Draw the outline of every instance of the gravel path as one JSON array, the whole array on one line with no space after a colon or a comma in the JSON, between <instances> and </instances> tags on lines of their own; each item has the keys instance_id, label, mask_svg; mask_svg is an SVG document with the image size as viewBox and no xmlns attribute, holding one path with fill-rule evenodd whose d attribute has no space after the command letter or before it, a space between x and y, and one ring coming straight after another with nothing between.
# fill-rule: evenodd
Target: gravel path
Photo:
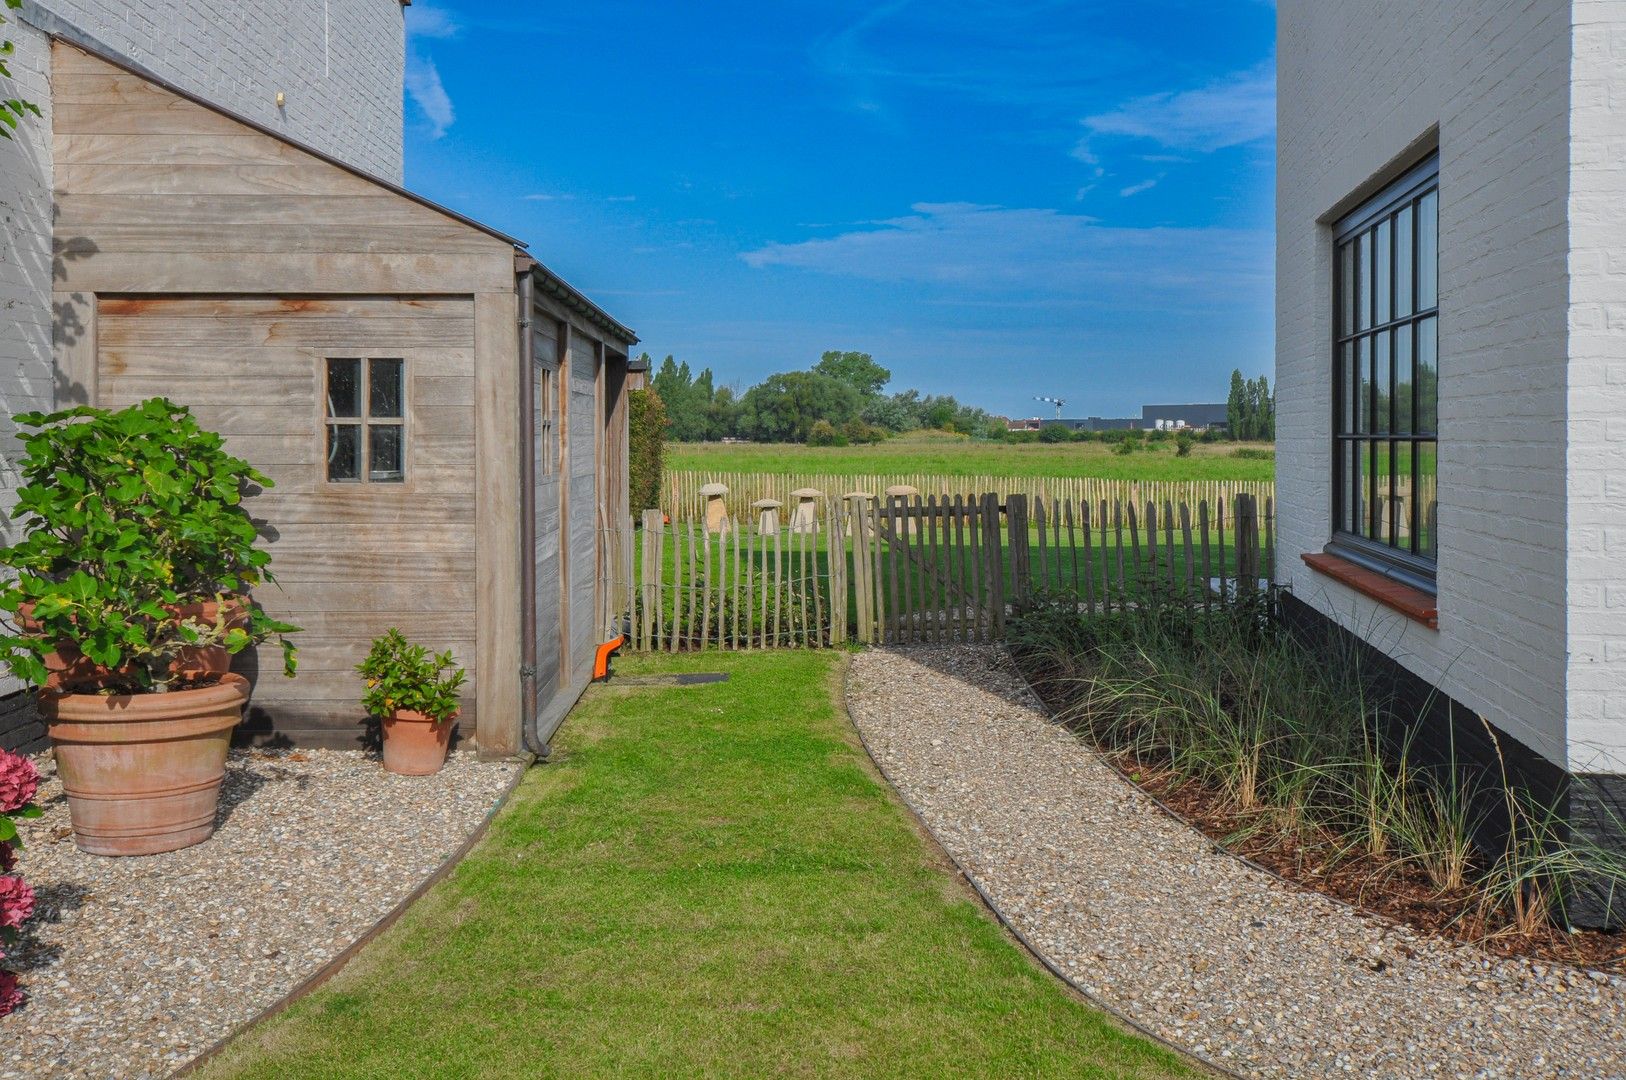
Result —
<instances>
[{"instance_id":1,"label":"gravel path","mask_svg":"<svg viewBox=\"0 0 1626 1080\"><path fill-rule=\"evenodd\" d=\"M1626 979L1497 958L1381 924L1316 895L1291 888L1221 852L1197 832L1174 820L1039 711L1001 653L987 646L868 651L856 656L847 689L852 716L883 770L939 840L1030 941L1086 991L1159 1035L1241 1074L1262 1076L1491 1077L1626 1077Z\"/></svg>"},{"instance_id":2,"label":"gravel path","mask_svg":"<svg viewBox=\"0 0 1626 1080\"><path fill-rule=\"evenodd\" d=\"M142 858L104 859L79 852L68 834L68 809L53 767L42 760L44 817L22 824L26 846L18 866L39 894L29 936L5 961L21 975L30 1002L0 1024L0 1078L146 1078L166 1075L285 994L365 932L449 857L486 816L520 767L511 763L480 763L470 754L455 754L443 772L432 778L393 777L360 751L233 751L222 795L223 821L212 840L182 851Z\"/></svg>"}]
</instances>

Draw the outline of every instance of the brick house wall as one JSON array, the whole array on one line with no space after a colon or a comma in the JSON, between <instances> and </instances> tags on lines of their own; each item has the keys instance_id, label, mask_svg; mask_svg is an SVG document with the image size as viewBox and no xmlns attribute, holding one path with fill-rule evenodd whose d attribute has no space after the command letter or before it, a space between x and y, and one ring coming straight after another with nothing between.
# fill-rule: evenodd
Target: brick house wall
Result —
<instances>
[{"instance_id":1,"label":"brick house wall","mask_svg":"<svg viewBox=\"0 0 1626 1080\"><path fill-rule=\"evenodd\" d=\"M1569 162L1569 334L1567 484L1569 500L1567 559L1569 763L1577 773L1626 773L1626 361L1621 338L1626 325L1626 108L1621 98L1626 62L1626 4L1618 0L1574 0Z\"/></svg>"},{"instance_id":2,"label":"brick house wall","mask_svg":"<svg viewBox=\"0 0 1626 1080\"><path fill-rule=\"evenodd\" d=\"M402 84L406 38L401 0L143 0L30 0L38 23L40 11L57 17L113 52L194 94L391 182L402 180ZM285 105L277 107L277 92L285 94Z\"/></svg>"},{"instance_id":3,"label":"brick house wall","mask_svg":"<svg viewBox=\"0 0 1626 1080\"><path fill-rule=\"evenodd\" d=\"M1552 763L1569 764L1569 591L1571 478L1569 359L1571 10L1568 0L1429 0L1401 6L1379 0L1282 0L1279 9L1279 136L1277 308L1279 571L1297 599L1349 628ZM1321 550L1331 536L1332 222L1434 147L1440 150L1439 630L1431 631L1308 569L1298 555Z\"/></svg>"}]
</instances>

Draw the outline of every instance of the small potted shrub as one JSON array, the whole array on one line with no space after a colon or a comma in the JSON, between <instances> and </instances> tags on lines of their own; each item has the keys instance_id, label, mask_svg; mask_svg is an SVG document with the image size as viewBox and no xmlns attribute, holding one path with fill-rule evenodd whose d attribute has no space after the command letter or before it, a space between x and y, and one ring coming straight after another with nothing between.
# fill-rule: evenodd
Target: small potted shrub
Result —
<instances>
[{"instance_id":1,"label":"small potted shrub","mask_svg":"<svg viewBox=\"0 0 1626 1080\"><path fill-rule=\"evenodd\" d=\"M189 846L211 836L230 737L249 695L248 680L227 670L232 655L275 637L283 647L285 673L294 674L293 627L273 620L247 600L250 589L267 580L268 554L255 548L256 530L241 501L249 485L271 486L268 479L224 451L221 436L201 429L187 409L160 398L117 411L87 407L17 417L26 449L17 509L24 522L24 539L0 553L18 577L0 590L0 609L10 614L12 634L0 636L0 663L42 690L40 703L70 806L76 842L85 851L107 855L150 854Z\"/></svg>"},{"instance_id":2,"label":"small potted shrub","mask_svg":"<svg viewBox=\"0 0 1626 1080\"><path fill-rule=\"evenodd\" d=\"M460 692L467 674L457 665L450 650L433 656L424 646L412 644L395 628L374 641L368 657L357 669L366 683L362 701L369 715L381 723L384 767L387 771L404 775L430 775L439 771L445 763L452 732L459 712Z\"/></svg>"}]
</instances>

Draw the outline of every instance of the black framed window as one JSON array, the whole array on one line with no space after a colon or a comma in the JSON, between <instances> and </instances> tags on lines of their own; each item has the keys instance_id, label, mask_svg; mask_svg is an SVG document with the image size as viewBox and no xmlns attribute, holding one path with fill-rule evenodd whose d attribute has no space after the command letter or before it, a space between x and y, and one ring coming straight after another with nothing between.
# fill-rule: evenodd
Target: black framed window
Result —
<instances>
[{"instance_id":1,"label":"black framed window","mask_svg":"<svg viewBox=\"0 0 1626 1080\"><path fill-rule=\"evenodd\" d=\"M1431 156L1335 225L1333 489L1334 548L1392 570L1416 584L1432 587L1437 556L1438 206L1438 159Z\"/></svg>"},{"instance_id":2,"label":"black framed window","mask_svg":"<svg viewBox=\"0 0 1626 1080\"><path fill-rule=\"evenodd\" d=\"M403 483L406 439L404 360L398 358L328 358L324 375L327 480L342 483Z\"/></svg>"}]
</instances>

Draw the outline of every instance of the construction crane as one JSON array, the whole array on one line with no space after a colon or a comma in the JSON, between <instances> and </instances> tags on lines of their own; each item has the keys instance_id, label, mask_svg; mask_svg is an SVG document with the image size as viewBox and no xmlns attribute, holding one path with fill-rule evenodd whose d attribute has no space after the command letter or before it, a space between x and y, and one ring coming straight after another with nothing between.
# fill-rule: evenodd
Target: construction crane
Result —
<instances>
[{"instance_id":1,"label":"construction crane","mask_svg":"<svg viewBox=\"0 0 1626 1080\"><path fill-rule=\"evenodd\" d=\"M1056 409L1056 420L1062 419L1063 411L1066 404L1065 399L1043 396L1035 396L1033 400L1054 405Z\"/></svg>"}]
</instances>

